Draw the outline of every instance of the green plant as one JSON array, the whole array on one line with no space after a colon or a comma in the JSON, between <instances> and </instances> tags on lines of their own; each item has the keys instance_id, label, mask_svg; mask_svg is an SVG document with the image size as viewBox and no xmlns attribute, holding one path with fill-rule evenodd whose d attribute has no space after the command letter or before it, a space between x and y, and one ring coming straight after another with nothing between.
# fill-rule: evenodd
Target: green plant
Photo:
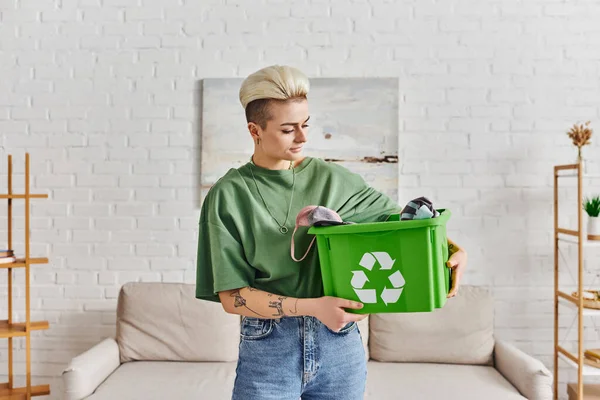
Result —
<instances>
[{"instance_id":1,"label":"green plant","mask_svg":"<svg viewBox=\"0 0 600 400\"><path fill-rule=\"evenodd\" d=\"M583 207L587 214L592 217L598 217L600 214L600 196L594 196L590 198L586 197L583 203Z\"/></svg>"}]
</instances>

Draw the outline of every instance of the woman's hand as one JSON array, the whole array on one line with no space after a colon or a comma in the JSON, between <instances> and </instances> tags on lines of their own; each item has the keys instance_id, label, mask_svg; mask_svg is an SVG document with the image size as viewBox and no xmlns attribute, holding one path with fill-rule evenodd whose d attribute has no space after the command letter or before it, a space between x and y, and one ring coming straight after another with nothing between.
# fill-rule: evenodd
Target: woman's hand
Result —
<instances>
[{"instance_id":1,"label":"woman's hand","mask_svg":"<svg viewBox=\"0 0 600 400\"><path fill-rule=\"evenodd\" d=\"M345 309L361 309L364 305L359 302L328 296L323 296L323 297L311 299L312 301L309 308L310 314L318 319L330 329L337 333L340 330L350 322L362 320L368 316L368 314L355 314L346 312Z\"/></svg>"},{"instance_id":2,"label":"woman's hand","mask_svg":"<svg viewBox=\"0 0 600 400\"><path fill-rule=\"evenodd\" d=\"M457 294L460 282L461 279L467 264L467 253L463 249L459 249L452 254L446 264L451 270L452 282L452 286L449 293L448 292L447 298L453 297Z\"/></svg>"}]
</instances>

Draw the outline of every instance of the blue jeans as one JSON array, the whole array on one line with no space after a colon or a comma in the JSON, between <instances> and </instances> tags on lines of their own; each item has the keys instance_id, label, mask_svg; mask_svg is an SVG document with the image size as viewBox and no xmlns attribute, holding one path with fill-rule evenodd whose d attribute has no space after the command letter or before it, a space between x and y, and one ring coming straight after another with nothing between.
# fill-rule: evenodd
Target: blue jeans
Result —
<instances>
[{"instance_id":1,"label":"blue jeans","mask_svg":"<svg viewBox=\"0 0 600 400\"><path fill-rule=\"evenodd\" d=\"M232 399L237 400L335 400L363 400L367 373L366 357L358 327L354 321L350 323L337 333L331 330L314 317L286 317L278 319L265 319L245 317L241 324L241 337L239 347L239 356Z\"/></svg>"}]
</instances>

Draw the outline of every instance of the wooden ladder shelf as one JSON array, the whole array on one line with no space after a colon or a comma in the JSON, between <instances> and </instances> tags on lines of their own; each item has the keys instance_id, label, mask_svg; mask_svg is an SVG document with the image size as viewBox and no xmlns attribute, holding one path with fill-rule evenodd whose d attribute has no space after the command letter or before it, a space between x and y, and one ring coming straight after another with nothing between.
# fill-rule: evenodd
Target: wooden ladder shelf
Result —
<instances>
[{"instance_id":1,"label":"wooden ladder shelf","mask_svg":"<svg viewBox=\"0 0 600 400\"><path fill-rule=\"evenodd\" d=\"M7 216L8 232L7 245L9 250L13 250L13 226L12 222L13 214L13 200L25 200L24 210L25 232L25 253L23 258L17 258L13 263L0 263L0 269L6 269L8 274L8 319L0 321L0 338L8 338L8 382L0 383L0 400L31 399L32 396L50 395L50 386L46 384L33 386L31 382L31 332L49 329L49 321L31 321L30 302L30 269L32 264L48 264L48 258L36 258L30 257L30 199L48 198L47 194L30 194L30 160L29 153L26 153L25 164L25 185L23 194L13 194L12 176L13 172L12 165L12 156L8 154L8 192L0 195L0 199L7 199L8 212ZM25 338L26 350L26 383L24 387L15 387L14 381L13 356L13 338ZM19 322L13 320L13 273L24 269L25 279L25 321Z\"/></svg>"}]
</instances>

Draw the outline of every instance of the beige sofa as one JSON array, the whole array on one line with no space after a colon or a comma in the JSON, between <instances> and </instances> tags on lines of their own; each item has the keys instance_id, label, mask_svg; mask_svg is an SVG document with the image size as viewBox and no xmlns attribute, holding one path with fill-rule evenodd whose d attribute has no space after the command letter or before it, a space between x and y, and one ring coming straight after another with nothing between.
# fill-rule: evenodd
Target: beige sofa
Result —
<instances>
[{"instance_id":1,"label":"beige sofa","mask_svg":"<svg viewBox=\"0 0 600 400\"><path fill-rule=\"evenodd\" d=\"M122 287L118 301L116 338L108 338L72 360L63 373L64 400L88 399L97 400L230 399L235 376L236 359L238 353L240 316L225 313L219 304L194 299L194 285L169 283L129 283ZM493 337L493 301L487 291L478 287L462 286L458 296L448 301L444 308L431 313L413 314L373 314L358 324L369 357L366 399L417 399L506 400L526 398L540 400L552 399L552 375L543 364L509 344Z\"/></svg>"}]
</instances>

